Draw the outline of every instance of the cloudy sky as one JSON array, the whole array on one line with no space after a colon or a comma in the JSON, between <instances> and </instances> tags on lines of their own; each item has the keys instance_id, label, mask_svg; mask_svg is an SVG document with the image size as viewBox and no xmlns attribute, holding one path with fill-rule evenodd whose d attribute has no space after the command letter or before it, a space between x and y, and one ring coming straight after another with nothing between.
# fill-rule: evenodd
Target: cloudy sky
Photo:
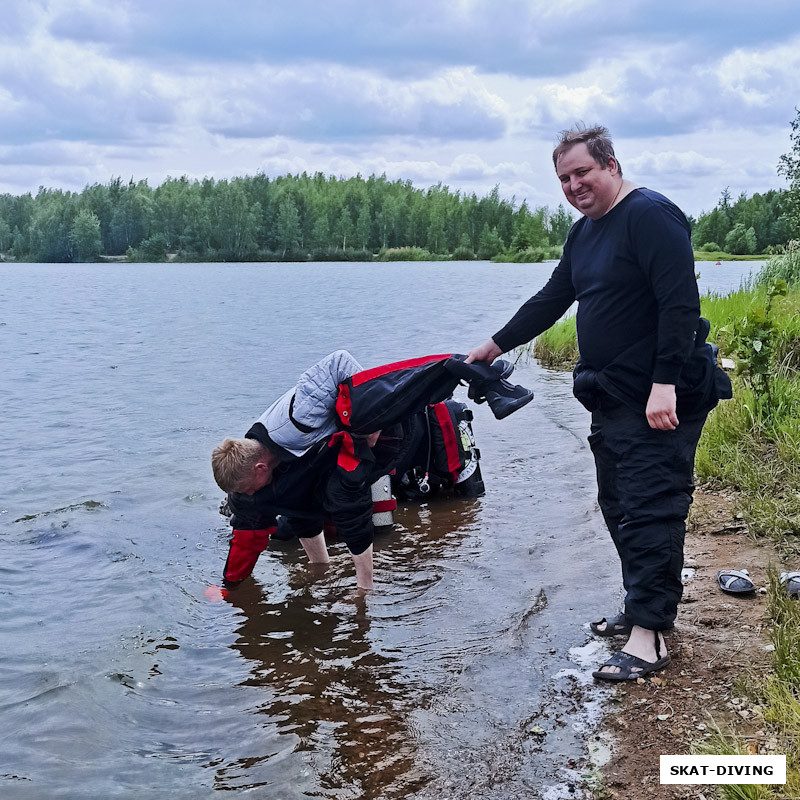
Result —
<instances>
[{"instance_id":1,"label":"cloudy sky","mask_svg":"<svg viewBox=\"0 0 800 800\"><path fill-rule=\"evenodd\" d=\"M193 177L312 172L341 175L384 173L425 187L439 182L481 195L499 183L501 195L552 207L562 200L550 160L555 134L578 120L608 125L627 177L668 194L692 214L714 206L723 188L750 193L786 185L776 173L777 158L790 148L789 125L800 102L800 14L796 1L630 0L114 0L3 0L0 19L0 192L34 192L39 185L77 190L117 175L159 183L168 175Z\"/></svg>"}]
</instances>

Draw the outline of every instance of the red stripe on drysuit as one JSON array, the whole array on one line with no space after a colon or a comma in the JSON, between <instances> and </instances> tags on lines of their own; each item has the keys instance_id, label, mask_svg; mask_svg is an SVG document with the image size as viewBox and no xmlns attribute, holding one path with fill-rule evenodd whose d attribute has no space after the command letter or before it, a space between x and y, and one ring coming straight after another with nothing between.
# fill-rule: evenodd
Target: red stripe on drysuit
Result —
<instances>
[{"instance_id":1,"label":"red stripe on drysuit","mask_svg":"<svg viewBox=\"0 0 800 800\"><path fill-rule=\"evenodd\" d=\"M350 392L349 385L345 383L340 383L336 403L336 411L343 425L350 426L351 408Z\"/></svg>"},{"instance_id":2,"label":"red stripe on drysuit","mask_svg":"<svg viewBox=\"0 0 800 800\"><path fill-rule=\"evenodd\" d=\"M233 536L223 574L225 581L232 583L237 583L249 576L254 568L260 554L267 548L270 535L276 531L276 526L264 529L234 529Z\"/></svg>"},{"instance_id":3,"label":"red stripe on drysuit","mask_svg":"<svg viewBox=\"0 0 800 800\"><path fill-rule=\"evenodd\" d=\"M445 449L447 455L448 469L455 480L461 468L458 445L455 431L450 414L444 401L433 406L436 417L442 431Z\"/></svg>"},{"instance_id":4,"label":"red stripe on drysuit","mask_svg":"<svg viewBox=\"0 0 800 800\"><path fill-rule=\"evenodd\" d=\"M333 447L339 444L339 450L337 458L337 465L348 472L354 471L361 463L359 458L355 456L352 436L347 431L342 431L333 435L329 442L329 447Z\"/></svg>"},{"instance_id":5,"label":"red stripe on drysuit","mask_svg":"<svg viewBox=\"0 0 800 800\"><path fill-rule=\"evenodd\" d=\"M397 510L397 503L395 499L390 499L388 500L377 501L373 503L373 513L378 513Z\"/></svg>"},{"instance_id":6,"label":"red stripe on drysuit","mask_svg":"<svg viewBox=\"0 0 800 800\"><path fill-rule=\"evenodd\" d=\"M366 370L357 373L352 376L352 384L354 387L373 379L389 373L419 366L432 362L444 360L450 358L452 354L442 354L438 355L430 355L404 361L400 361Z\"/></svg>"}]
</instances>

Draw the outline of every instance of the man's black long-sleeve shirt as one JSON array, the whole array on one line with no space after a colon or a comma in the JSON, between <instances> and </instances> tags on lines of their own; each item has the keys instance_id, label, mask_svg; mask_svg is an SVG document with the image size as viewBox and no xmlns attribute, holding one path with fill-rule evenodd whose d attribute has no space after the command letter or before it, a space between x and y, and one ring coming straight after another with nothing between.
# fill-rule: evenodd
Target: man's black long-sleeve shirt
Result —
<instances>
[{"instance_id":1,"label":"man's black long-sleeve shirt","mask_svg":"<svg viewBox=\"0 0 800 800\"><path fill-rule=\"evenodd\" d=\"M560 263L545 286L524 304L510 321L491 338L505 352L532 339L554 324L574 302L578 301L577 321L578 343L581 361L592 369L600 371L627 351L643 356L640 344L649 339L654 342L646 356L650 363L640 365L651 373L653 383L677 384L682 367L692 348L700 310L689 224L681 210L661 194L641 188L632 191L605 215L596 220L585 217L576 222L569 234Z\"/></svg>"}]
</instances>

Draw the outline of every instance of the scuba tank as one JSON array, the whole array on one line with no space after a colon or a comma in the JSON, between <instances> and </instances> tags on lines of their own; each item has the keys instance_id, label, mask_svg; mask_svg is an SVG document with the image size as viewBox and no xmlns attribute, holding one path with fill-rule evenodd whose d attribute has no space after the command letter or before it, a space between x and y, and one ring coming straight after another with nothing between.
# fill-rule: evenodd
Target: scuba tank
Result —
<instances>
[{"instance_id":1,"label":"scuba tank","mask_svg":"<svg viewBox=\"0 0 800 800\"><path fill-rule=\"evenodd\" d=\"M451 399L430 405L412 418L412 442L403 461L397 466L391 482L393 493L401 500L424 501L427 497L443 490L452 490L460 496L470 498L479 497L485 493L479 462L480 452L476 445L471 423L474 415L463 403Z\"/></svg>"}]
</instances>

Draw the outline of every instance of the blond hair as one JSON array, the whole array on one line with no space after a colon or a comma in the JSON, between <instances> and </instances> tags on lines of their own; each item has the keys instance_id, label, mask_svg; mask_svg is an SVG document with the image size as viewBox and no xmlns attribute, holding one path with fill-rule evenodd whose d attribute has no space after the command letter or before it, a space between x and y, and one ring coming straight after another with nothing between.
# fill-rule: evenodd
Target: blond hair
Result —
<instances>
[{"instance_id":1,"label":"blond hair","mask_svg":"<svg viewBox=\"0 0 800 800\"><path fill-rule=\"evenodd\" d=\"M259 442L253 439L226 439L214 449L211 460L214 477L217 484L226 493L235 492L240 485L252 477L254 467L257 461L264 457L264 448Z\"/></svg>"}]
</instances>

